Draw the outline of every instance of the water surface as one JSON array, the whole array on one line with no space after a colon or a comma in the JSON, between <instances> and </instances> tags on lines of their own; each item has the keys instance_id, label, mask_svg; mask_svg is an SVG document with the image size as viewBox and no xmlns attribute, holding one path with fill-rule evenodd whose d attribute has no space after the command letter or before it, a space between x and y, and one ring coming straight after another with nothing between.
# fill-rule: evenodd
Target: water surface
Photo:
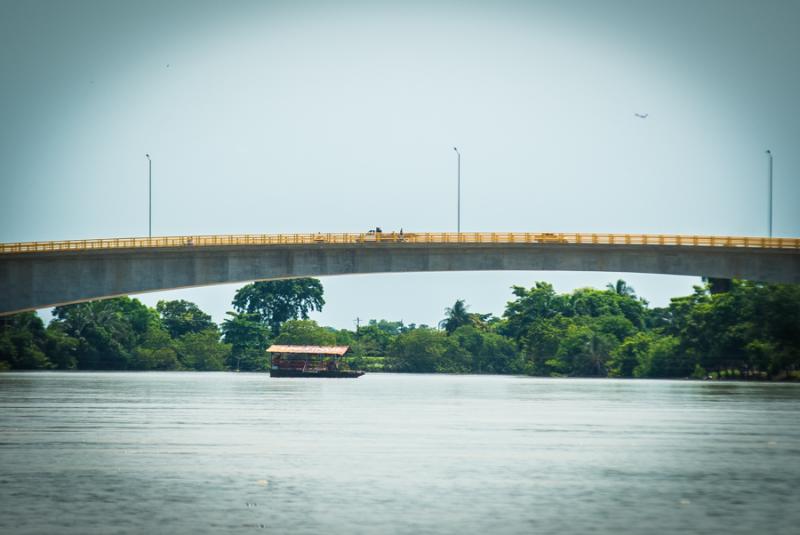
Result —
<instances>
[{"instance_id":1,"label":"water surface","mask_svg":"<svg viewBox=\"0 0 800 535\"><path fill-rule=\"evenodd\" d=\"M800 517L800 385L690 382L541 379L518 377L369 374L357 380L272 379L262 374L207 373L0 373L0 533L432 533L797 533Z\"/></svg>"}]
</instances>

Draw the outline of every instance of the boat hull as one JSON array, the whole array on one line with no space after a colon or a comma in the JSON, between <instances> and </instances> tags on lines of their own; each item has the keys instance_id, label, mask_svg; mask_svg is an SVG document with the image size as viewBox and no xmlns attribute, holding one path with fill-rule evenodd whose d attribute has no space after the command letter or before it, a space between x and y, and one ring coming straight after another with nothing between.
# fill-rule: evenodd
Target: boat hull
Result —
<instances>
[{"instance_id":1,"label":"boat hull","mask_svg":"<svg viewBox=\"0 0 800 535\"><path fill-rule=\"evenodd\" d=\"M308 370L308 371L288 369L270 369L270 377L296 377L319 378L356 378L364 375L364 371L344 370Z\"/></svg>"}]
</instances>

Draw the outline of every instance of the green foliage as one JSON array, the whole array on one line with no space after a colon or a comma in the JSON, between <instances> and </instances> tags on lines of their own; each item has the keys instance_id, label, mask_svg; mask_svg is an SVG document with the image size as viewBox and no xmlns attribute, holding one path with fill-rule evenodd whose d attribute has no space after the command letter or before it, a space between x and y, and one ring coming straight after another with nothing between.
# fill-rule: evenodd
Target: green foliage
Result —
<instances>
[{"instance_id":1,"label":"green foliage","mask_svg":"<svg viewBox=\"0 0 800 535\"><path fill-rule=\"evenodd\" d=\"M637 329L631 321L626 317L622 315L609 315L591 319L589 323L593 329L599 333L613 337L616 344L637 332Z\"/></svg>"},{"instance_id":2,"label":"green foliage","mask_svg":"<svg viewBox=\"0 0 800 535\"><path fill-rule=\"evenodd\" d=\"M653 377L657 378L672 377L688 377L693 375L705 377L706 373L700 366L683 356L679 351L679 340L672 336L662 336L652 332L640 332L628 338L614 350L610 368L611 376L624 377Z\"/></svg>"},{"instance_id":3,"label":"green foliage","mask_svg":"<svg viewBox=\"0 0 800 535\"><path fill-rule=\"evenodd\" d=\"M468 313L468 306L466 306L464 300L457 300L453 306L445 309L446 317L439 323L439 327L444 329L448 335L453 333L462 326L472 326L481 330L489 330L496 321L492 314Z\"/></svg>"},{"instance_id":4,"label":"green foliage","mask_svg":"<svg viewBox=\"0 0 800 535\"><path fill-rule=\"evenodd\" d=\"M634 371L634 376L639 377L667 378L672 377L688 377L694 373L697 367L690 359L683 358L678 351L679 345L679 340L671 336L655 337L650 343L644 357Z\"/></svg>"},{"instance_id":5,"label":"green foliage","mask_svg":"<svg viewBox=\"0 0 800 535\"><path fill-rule=\"evenodd\" d=\"M257 314L237 313L229 312L222 325L222 329L224 342L232 347L226 365L230 369L246 371L254 371L267 369L267 358L265 352L269 344L269 328L262 324Z\"/></svg>"},{"instance_id":6,"label":"green foliage","mask_svg":"<svg viewBox=\"0 0 800 535\"><path fill-rule=\"evenodd\" d=\"M7 363L3 368L14 369L44 369L54 367L41 349L48 338L42 321L35 312L24 312L13 316L0 317L0 361Z\"/></svg>"},{"instance_id":7,"label":"green foliage","mask_svg":"<svg viewBox=\"0 0 800 535\"><path fill-rule=\"evenodd\" d=\"M357 342L354 353L368 355L385 357L393 340L402 330L402 322L387 322L382 320L379 323L372 319L367 326L359 328L355 338Z\"/></svg>"},{"instance_id":8,"label":"green foliage","mask_svg":"<svg viewBox=\"0 0 800 535\"><path fill-rule=\"evenodd\" d=\"M221 333L208 315L188 301L160 301L155 310L127 297L56 307L53 319L47 327L35 313L24 313L0 318L0 369L242 370L263 371L270 363L265 351L270 343L305 345L350 345L347 361L354 368L376 371L470 373L519 373L544 376L689 377L785 378L795 376L800 365L800 286L712 280L689 295L673 299L668 307L650 309L622 279L602 290L584 288L558 295L550 284L538 282L531 288L513 287L513 300L508 302L502 318L470 312L463 299L446 309L441 331L398 321L372 320L355 332L322 327L307 318L309 311L322 309L322 286L315 278L248 284L236 293L235 309L223 323Z\"/></svg>"},{"instance_id":9,"label":"green foliage","mask_svg":"<svg viewBox=\"0 0 800 535\"><path fill-rule=\"evenodd\" d=\"M51 364L57 369L66 370L77 368L77 361L76 352L78 345L78 341L67 334L55 323L51 323L46 330L46 339L42 349Z\"/></svg>"},{"instance_id":10,"label":"green foliage","mask_svg":"<svg viewBox=\"0 0 800 535\"><path fill-rule=\"evenodd\" d=\"M512 287L512 292L516 299L507 303L503 316L505 321L501 328L501 333L516 340L520 340L525 337L530 327L535 323L562 315L568 309L565 297L557 295L551 284L544 282L537 282L534 287L529 290L519 286Z\"/></svg>"},{"instance_id":11,"label":"green foliage","mask_svg":"<svg viewBox=\"0 0 800 535\"><path fill-rule=\"evenodd\" d=\"M614 284L611 283L607 284L607 289L621 296L635 297L635 292L634 288L630 286L624 280L620 279Z\"/></svg>"},{"instance_id":12,"label":"green foliage","mask_svg":"<svg viewBox=\"0 0 800 535\"><path fill-rule=\"evenodd\" d=\"M407 330L403 322L401 321L392 321L371 319L366 326L360 329L365 329L372 328L391 336L395 336Z\"/></svg>"},{"instance_id":13,"label":"green foliage","mask_svg":"<svg viewBox=\"0 0 800 535\"><path fill-rule=\"evenodd\" d=\"M203 312L193 303L184 300L162 301L157 302L156 309L160 315L162 327L166 329L171 337L176 339L188 333L198 333L215 326L211 319L211 316Z\"/></svg>"},{"instance_id":14,"label":"green foliage","mask_svg":"<svg viewBox=\"0 0 800 535\"><path fill-rule=\"evenodd\" d=\"M291 320L284 323L279 334L273 341L275 344L286 345L307 345L330 346L335 345L336 341L336 333L318 325L314 320Z\"/></svg>"},{"instance_id":15,"label":"green foliage","mask_svg":"<svg viewBox=\"0 0 800 535\"><path fill-rule=\"evenodd\" d=\"M367 372L383 372L388 370L385 366L385 357L381 357L358 355L354 355L345 358L345 362L350 369L361 370Z\"/></svg>"},{"instance_id":16,"label":"green foliage","mask_svg":"<svg viewBox=\"0 0 800 535\"><path fill-rule=\"evenodd\" d=\"M171 337L168 331L158 326L153 326L143 337L140 344L134 349L132 358L130 364L130 369L147 370L171 370L182 369L183 367L179 361L176 349L176 343Z\"/></svg>"},{"instance_id":17,"label":"green foliage","mask_svg":"<svg viewBox=\"0 0 800 535\"><path fill-rule=\"evenodd\" d=\"M439 323L440 327L444 328L447 334L451 334L457 329L462 326L469 325L471 322L470 315L467 311L468 308L465 304L464 300L457 300L453 306L445 309L446 318Z\"/></svg>"},{"instance_id":18,"label":"green foliage","mask_svg":"<svg viewBox=\"0 0 800 535\"><path fill-rule=\"evenodd\" d=\"M745 371L755 368L766 371L770 375L786 373L796 368L800 362L800 285L768 285L743 281L732 281L730 291L712 295L704 305L696 307L686 318L684 327L687 348L695 353L706 352L705 358L701 360L703 367L710 370L737 369ZM766 351L770 351L769 363L765 359Z\"/></svg>"},{"instance_id":19,"label":"green foliage","mask_svg":"<svg viewBox=\"0 0 800 535\"><path fill-rule=\"evenodd\" d=\"M516 299L508 303L504 315L504 321L499 328L500 332L516 340L521 351L522 362L516 364L516 368L529 374L542 375L606 376L609 372L608 365L613 350L627 337L635 333L645 325L646 307L644 302L636 298L632 288L621 280L604 290L585 288L579 289L568 295L557 295L550 284L539 282L529 290L519 287L512 288Z\"/></svg>"},{"instance_id":20,"label":"green foliage","mask_svg":"<svg viewBox=\"0 0 800 535\"><path fill-rule=\"evenodd\" d=\"M343 329L338 330L338 331L328 327L324 329L326 329L334 335L334 340L333 345L342 346L348 346L353 347L357 342L356 333Z\"/></svg>"},{"instance_id":21,"label":"green foliage","mask_svg":"<svg viewBox=\"0 0 800 535\"><path fill-rule=\"evenodd\" d=\"M606 365L616 341L613 337L589 326L574 323L569 325L560 343L554 359L548 361L550 366L554 367L558 373L568 375L579 376L600 377L608 375Z\"/></svg>"},{"instance_id":22,"label":"green foliage","mask_svg":"<svg viewBox=\"0 0 800 535\"><path fill-rule=\"evenodd\" d=\"M255 282L240 288L236 293L232 303L236 311L240 313L256 314L264 325L269 327L273 336L278 336L281 324L290 319L308 319L308 312L314 310L321 311L325 303L323 296L323 289L319 280L311 278L299 278L295 279Z\"/></svg>"},{"instance_id":23,"label":"green foliage","mask_svg":"<svg viewBox=\"0 0 800 535\"><path fill-rule=\"evenodd\" d=\"M178 358L184 368L202 371L219 371L225 369L225 363L231 351L230 345L219 343L219 333L215 327L198 333L188 333L179 339L177 345Z\"/></svg>"},{"instance_id":24,"label":"green foliage","mask_svg":"<svg viewBox=\"0 0 800 535\"><path fill-rule=\"evenodd\" d=\"M620 316L628 320L632 326L639 328L643 327L646 316L645 305L632 294L632 289L626 286L624 282L620 280L616 283L622 293L618 293L616 289L609 289L602 291L590 288L579 289L567 298L568 308L564 315L575 317L586 316L597 318L601 317Z\"/></svg>"},{"instance_id":25,"label":"green foliage","mask_svg":"<svg viewBox=\"0 0 800 535\"><path fill-rule=\"evenodd\" d=\"M613 377L631 377L638 376L640 363L644 362L648 357L651 345L658 337L655 333L649 332L639 332L628 337L612 351L612 357L609 363L609 375Z\"/></svg>"},{"instance_id":26,"label":"green foliage","mask_svg":"<svg viewBox=\"0 0 800 535\"><path fill-rule=\"evenodd\" d=\"M18 314L0 319L0 369L76 369L153 370L193 369L208 370L222 369L230 348L220 342L217 328L208 315L199 310L194 304L185 301L159 302L160 313L135 299L122 297L98 301L56 307L53 312L54 318L46 329L39 317L33 313Z\"/></svg>"},{"instance_id":27,"label":"green foliage","mask_svg":"<svg viewBox=\"0 0 800 535\"><path fill-rule=\"evenodd\" d=\"M391 344L390 355L386 360L386 364L389 370L399 372L433 373L441 370L448 344L448 338L444 333L428 328L424 329L420 328L397 336Z\"/></svg>"},{"instance_id":28,"label":"green foliage","mask_svg":"<svg viewBox=\"0 0 800 535\"><path fill-rule=\"evenodd\" d=\"M482 331L474 325L464 325L453 332L452 339L466 354L468 361L468 371L475 373L504 374L516 371L514 363L516 355L516 349L512 341L496 333Z\"/></svg>"},{"instance_id":29,"label":"green foliage","mask_svg":"<svg viewBox=\"0 0 800 535\"><path fill-rule=\"evenodd\" d=\"M78 369L96 369L125 370L131 367L134 350L146 336L148 330L159 326L157 313L137 300L126 297L63 306L54 308L55 324L63 333L77 340L76 355Z\"/></svg>"},{"instance_id":30,"label":"green foliage","mask_svg":"<svg viewBox=\"0 0 800 535\"><path fill-rule=\"evenodd\" d=\"M520 371L530 375L548 376L554 373L559 373L556 368L560 367L558 362L554 360L564 335L568 327L574 323L573 319L558 315L554 317L542 318L528 325L523 337L518 342L522 355L522 363Z\"/></svg>"}]
</instances>

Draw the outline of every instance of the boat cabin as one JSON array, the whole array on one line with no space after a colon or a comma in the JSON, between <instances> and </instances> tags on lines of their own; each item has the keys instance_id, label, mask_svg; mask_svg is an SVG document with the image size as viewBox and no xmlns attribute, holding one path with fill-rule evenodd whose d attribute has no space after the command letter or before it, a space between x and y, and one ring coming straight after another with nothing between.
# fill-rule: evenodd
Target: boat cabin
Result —
<instances>
[{"instance_id":1,"label":"boat cabin","mask_svg":"<svg viewBox=\"0 0 800 535\"><path fill-rule=\"evenodd\" d=\"M341 359L348 350L350 346L311 346L289 345L272 345L266 351L271 354L270 376L275 377L346 377L357 378L365 372L350 369Z\"/></svg>"}]
</instances>

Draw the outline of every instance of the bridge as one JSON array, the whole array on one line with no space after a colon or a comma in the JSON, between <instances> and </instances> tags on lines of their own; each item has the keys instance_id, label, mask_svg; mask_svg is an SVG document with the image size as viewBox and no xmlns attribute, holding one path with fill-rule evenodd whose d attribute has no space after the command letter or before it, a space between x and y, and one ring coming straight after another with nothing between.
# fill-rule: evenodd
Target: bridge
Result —
<instances>
[{"instance_id":1,"label":"bridge","mask_svg":"<svg viewBox=\"0 0 800 535\"><path fill-rule=\"evenodd\" d=\"M582 233L367 233L183 236L13 243L0 244L0 315L115 296L228 283L298 277L372 273L517 270L629 272L747 279L768 282L800 283L800 238L779 238Z\"/></svg>"}]
</instances>

